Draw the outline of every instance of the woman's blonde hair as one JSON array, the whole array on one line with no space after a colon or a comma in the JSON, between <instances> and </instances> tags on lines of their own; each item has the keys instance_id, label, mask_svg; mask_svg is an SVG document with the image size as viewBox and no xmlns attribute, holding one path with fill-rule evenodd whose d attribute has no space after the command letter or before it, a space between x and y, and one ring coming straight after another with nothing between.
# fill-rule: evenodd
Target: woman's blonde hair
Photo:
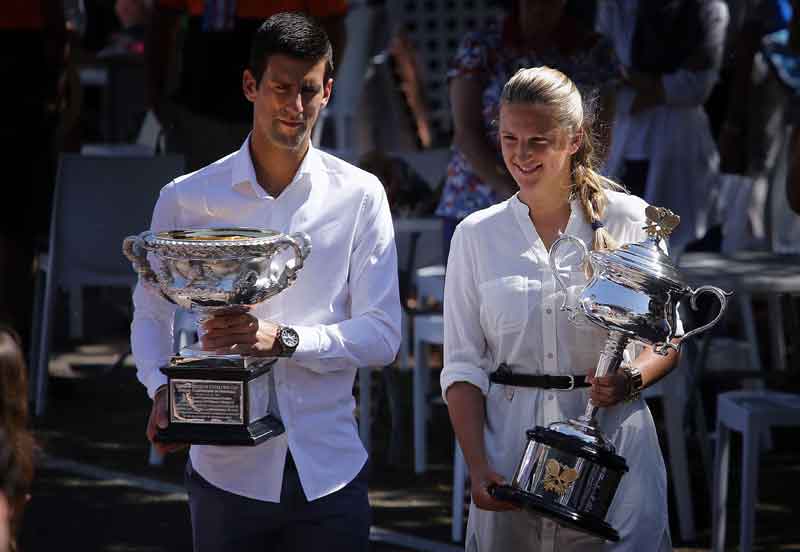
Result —
<instances>
[{"instance_id":1,"label":"woman's blonde hair","mask_svg":"<svg viewBox=\"0 0 800 552\"><path fill-rule=\"evenodd\" d=\"M598 155L594 135L593 124L596 96L584 98L572 80L558 70L546 66L519 69L502 89L501 104L531 104L544 105L551 108L558 126L572 135L580 135L580 146L571 159L572 171L571 194L580 201L585 218L594 230L592 250L614 249L618 245L603 225L603 219L608 202L605 190L625 190L621 186L599 174L595 169Z\"/></svg>"}]
</instances>

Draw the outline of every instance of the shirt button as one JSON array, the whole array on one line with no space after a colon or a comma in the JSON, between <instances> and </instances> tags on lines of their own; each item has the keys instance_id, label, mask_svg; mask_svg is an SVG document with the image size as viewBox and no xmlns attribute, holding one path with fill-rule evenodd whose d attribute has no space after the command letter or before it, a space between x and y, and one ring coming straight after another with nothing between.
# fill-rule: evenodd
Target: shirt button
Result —
<instances>
[{"instance_id":1,"label":"shirt button","mask_svg":"<svg viewBox=\"0 0 800 552\"><path fill-rule=\"evenodd\" d=\"M548 359L552 359L554 355L552 354L554 353L547 353L547 357Z\"/></svg>"},{"instance_id":2,"label":"shirt button","mask_svg":"<svg viewBox=\"0 0 800 552\"><path fill-rule=\"evenodd\" d=\"M554 399L554 395L553 394L549 394L547 398L549 399L547 400L552 400Z\"/></svg>"},{"instance_id":3,"label":"shirt button","mask_svg":"<svg viewBox=\"0 0 800 552\"><path fill-rule=\"evenodd\" d=\"M546 311L547 314L551 314L552 313L552 309L551 308L547 308Z\"/></svg>"}]
</instances>

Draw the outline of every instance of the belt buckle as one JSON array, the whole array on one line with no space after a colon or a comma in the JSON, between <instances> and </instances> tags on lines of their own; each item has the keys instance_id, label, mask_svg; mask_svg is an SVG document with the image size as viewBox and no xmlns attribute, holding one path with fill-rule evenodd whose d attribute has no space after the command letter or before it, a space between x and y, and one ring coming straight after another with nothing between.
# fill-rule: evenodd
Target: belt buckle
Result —
<instances>
[{"instance_id":1,"label":"belt buckle","mask_svg":"<svg viewBox=\"0 0 800 552\"><path fill-rule=\"evenodd\" d=\"M569 387L568 387L563 390L567 391L572 390L575 388L575 377L572 375L568 375L566 376L569 380Z\"/></svg>"},{"instance_id":2,"label":"belt buckle","mask_svg":"<svg viewBox=\"0 0 800 552\"><path fill-rule=\"evenodd\" d=\"M505 397L509 402L513 400L515 389L511 384L505 385L501 384L503 388L503 392ZM513 373L509 366L505 363L502 363L498 366L497 371L500 375L507 376L511 376Z\"/></svg>"}]
</instances>

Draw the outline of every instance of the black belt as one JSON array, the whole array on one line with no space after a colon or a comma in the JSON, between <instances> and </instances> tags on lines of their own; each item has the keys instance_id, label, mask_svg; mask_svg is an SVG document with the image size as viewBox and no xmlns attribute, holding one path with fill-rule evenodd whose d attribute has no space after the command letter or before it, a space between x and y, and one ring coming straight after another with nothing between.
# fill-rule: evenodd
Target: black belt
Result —
<instances>
[{"instance_id":1,"label":"black belt","mask_svg":"<svg viewBox=\"0 0 800 552\"><path fill-rule=\"evenodd\" d=\"M511 370L505 363L501 363L496 370L489 375L490 382L498 384L520 387L530 387L546 389L571 390L577 388L583 388L591 386L586 380L586 375L572 375L560 376L544 374L539 375L529 374L515 374Z\"/></svg>"}]
</instances>

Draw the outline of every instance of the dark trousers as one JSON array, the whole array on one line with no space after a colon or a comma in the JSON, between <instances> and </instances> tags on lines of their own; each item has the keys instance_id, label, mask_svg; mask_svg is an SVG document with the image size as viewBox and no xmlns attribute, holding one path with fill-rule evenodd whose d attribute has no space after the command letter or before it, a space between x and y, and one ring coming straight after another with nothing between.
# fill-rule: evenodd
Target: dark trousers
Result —
<instances>
[{"instance_id":1,"label":"dark trousers","mask_svg":"<svg viewBox=\"0 0 800 552\"><path fill-rule=\"evenodd\" d=\"M212 485L192 469L191 462L187 462L185 482L189 498L195 552L302 552L318 550L341 550L351 552L366 552L369 548L369 531L371 515L367 491L367 464L354 480L339 491L313 501L306 500L291 454L287 454L280 503L274 503L251 499L227 492Z\"/></svg>"},{"instance_id":2,"label":"dark trousers","mask_svg":"<svg viewBox=\"0 0 800 552\"><path fill-rule=\"evenodd\" d=\"M645 197L647 180L649 173L649 160L625 160L624 165L623 173L621 177L622 184L626 187L631 194L642 198Z\"/></svg>"}]
</instances>

